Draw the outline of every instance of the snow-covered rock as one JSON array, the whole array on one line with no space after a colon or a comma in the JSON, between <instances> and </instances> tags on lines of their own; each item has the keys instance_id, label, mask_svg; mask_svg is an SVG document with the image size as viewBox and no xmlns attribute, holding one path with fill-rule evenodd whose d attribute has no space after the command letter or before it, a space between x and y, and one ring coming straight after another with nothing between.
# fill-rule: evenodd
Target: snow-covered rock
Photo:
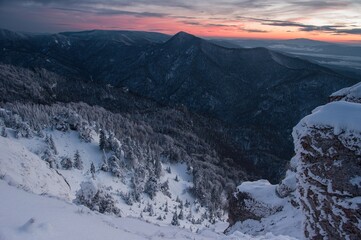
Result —
<instances>
[{"instance_id":1,"label":"snow-covered rock","mask_svg":"<svg viewBox=\"0 0 361 240\"><path fill-rule=\"evenodd\" d=\"M277 189L280 185L272 185L266 180L260 180L253 182L244 182L236 189L238 190L230 201L229 221L231 225L227 230L227 235L238 231L255 236L260 236L269 233L280 235L288 236L299 239L303 239L302 223L303 219L302 213L296 203L294 198L291 193L285 197L281 198L278 193ZM294 187L292 178L290 173L289 179L283 184L288 184L290 188Z\"/></svg>"},{"instance_id":2,"label":"snow-covered rock","mask_svg":"<svg viewBox=\"0 0 361 240\"><path fill-rule=\"evenodd\" d=\"M361 176L361 104L351 102L341 101L330 103L315 109L312 114L305 117L293 130L293 135L296 155L294 159L296 164L297 190L299 200L305 219L304 226L305 236L309 239L361 239L361 187L354 181ZM342 99L349 101L354 100L359 101L353 97L361 95L355 94L354 87L337 91L333 96L342 96Z\"/></svg>"},{"instance_id":3,"label":"snow-covered rock","mask_svg":"<svg viewBox=\"0 0 361 240\"><path fill-rule=\"evenodd\" d=\"M309 115L302 119L293 130L293 134L295 149L295 156L291 159L290 166L285 178L277 185L271 185L268 181L262 180L254 182L245 182L240 185L230 202L229 222L231 226L226 232L231 233L237 230L248 234L257 235L267 232L292 236L301 239L361 239L361 103L361 82L351 87L340 90L329 97L333 102L317 108Z\"/></svg>"},{"instance_id":4,"label":"snow-covered rock","mask_svg":"<svg viewBox=\"0 0 361 240\"><path fill-rule=\"evenodd\" d=\"M361 82L359 83L347 88L344 88L334 93L330 96L330 100L333 101L337 101L342 100L346 101L353 102L361 103Z\"/></svg>"}]
</instances>

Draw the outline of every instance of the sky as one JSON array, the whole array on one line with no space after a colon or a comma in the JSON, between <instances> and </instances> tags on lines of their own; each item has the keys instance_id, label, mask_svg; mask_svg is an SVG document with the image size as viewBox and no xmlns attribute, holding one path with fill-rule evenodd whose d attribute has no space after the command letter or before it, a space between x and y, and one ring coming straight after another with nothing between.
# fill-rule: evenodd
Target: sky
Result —
<instances>
[{"instance_id":1,"label":"sky","mask_svg":"<svg viewBox=\"0 0 361 240\"><path fill-rule=\"evenodd\" d=\"M281 39L306 38L326 41L339 42L354 42L361 43L361 0L57 0L0 0L0 27L16 31L49 33L96 29L119 30L130 30L153 31L171 34L181 31L185 31L203 37L242 38Z\"/></svg>"}]
</instances>

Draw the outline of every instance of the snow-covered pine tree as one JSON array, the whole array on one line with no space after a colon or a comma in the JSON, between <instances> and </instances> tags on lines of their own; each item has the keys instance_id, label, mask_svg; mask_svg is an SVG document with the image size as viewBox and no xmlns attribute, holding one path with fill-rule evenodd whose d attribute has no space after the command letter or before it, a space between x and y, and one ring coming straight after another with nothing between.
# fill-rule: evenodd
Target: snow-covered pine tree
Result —
<instances>
[{"instance_id":1,"label":"snow-covered pine tree","mask_svg":"<svg viewBox=\"0 0 361 240\"><path fill-rule=\"evenodd\" d=\"M56 156L58 153L57 149L54 142L52 135L48 136L50 135L46 135L46 139L45 139L49 147L53 152Z\"/></svg>"},{"instance_id":2,"label":"snow-covered pine tree","mask_svg":"<svg viewBox=\"0 0 361 240\"><path fill-rule=\"evenodd\" d=\"M184 205L184 206L188 208L190 205L190 203L187 198L186 201Z\"/></svg>"},{"instance_id":3,"label":"snow-covered pine tree","mask_svg":"<svg viewBox=\"0 0 361 240\"><path fill-rule=\"evenodd\" d=\"M178 214L178 219L183 220L184 220L184 216L183 209L181 209L179 215Z\"/></svg>"},{"instance_id":4,"label":"snow-covered pine tree","mask_svg":"<svg viewBox=\"0 0 361 240\"><path fill-rule=\"evenodd\" d=\"M184 205L182 200L180 200L179 203L179 208L182 209L183 209L183 207Z\"/></svg>"},{"instance_id":5,"label":"snow-covered pine tree","mask_svg":"<svg viewBox=\"0 0 361 240\"><path fill-rule=\"evenodd\" d=\"M159 179L162 174L162 165L159 157L157 157L155 161L155 174L158 179Z\"/></svg>"},{"instance_id":6,"label":"snow-covered pine tree","mask_svg":"<svg viewBox=\"0 0 361 240\"><path fill-rule=\"evenodd\" d=\"M0 135L3 137L7 137L6 127L5 129L5 127L1 127L1 130Z\"/></svg>"},{"instance_id":7,"label":"snow-covered pine tree","mask_svg":"<svg viewBox=\"0 0 361 240\"><path fill-rule=\"evenodd\" d=\"M168 206L168 202L166 202L164 211L167 212L169 212Z\"/></svg>"},{"instance_id":8,"label":"snow-covered pine tree","mask_svg":"<svg viewBox=\"0 0 361 240\"><path fill-rule=\"evenodd\" d=\"M160 185L160 189L162 193L166 196L167 196L171 198L171 194L169 190L169 182L168 180L166 181Z\"/></svg>"},{"instance_id":9,"label":"snow-covered pine tree","mask_svg":"<svg viewBox=\"0 0 361 240\"><path fill-rule=\"evenodd\" d=\"M15 134L16 138L23 137L28 138L32 138L33 136L33 132L28 123L23 122L19 120L20 122L17 123L15 129L16 129Z\"/></svg>"},{"instance_id":10,"label":"snow-covered pine tree","mask_svg":"<svg viewBox=\"0 0 361 240\"><path fill-rule=\"evenodd\" d=\"M74 155L74 168L78 169L79 170L83 170L83 162L80 155L79 150L76 150L75 154Z\"/></svg>"},{"instance_id":11,"label":"snow-covered pine tree","mask_svg":"<svg viewBox=\"0 0 361 240\"><path fill-rule=\"evenodd\" d=\"M63 169L67 170L71 170L73 168L73 164L72 160L68 157L63 157L60 163Z\"/></svg>"},{"instance_id":12,"label":"snow-covered pine tree","mask_svg":"<svg viewBox=\"0 0 361 240\"><path fill-rule=\"evenodd\" d=\"M114 155L112 155L108 160L109 168L111 173L116 177L121 177L122 175L121 169L119 165L119 159Z\"/></svg>"},{"instance_id":13,"label":"snow-covered pine tree","mask_svg":"<svg viewBox=\"0 0 361 240\"><path fill-rule=\"evenodd\" d=\"M154 209L152 204L149 204L149 211L148 209L149 213L149 216L154 216L155 212L154 214Z\"/></svg>"},{"instance_id":14,"label":"snow-covered pine tree","mask_svg":"<svg viewBox=\"0 0 361 240\"><path fill-rule=\"evenodd\" d=\"M93 163L94 162L91 163L90 172L91 174L93 179L95 179L95 167Z\"/></svg>"},{"instance_id":15,"label":"snow-covered pine tree","mask_svg":"<svg viewBox=\"0 0 361 240\"><path fill-rule=\"evenodd\" d=\"M43 155L43 159L48 163L50 168L56 168L56 162L52 152L49 148L47 148L44 153Z\"/></svg>"},{"instance_id":16,"label":"snow-covered pine tree","mask_svg":"<svg viewBox=\"0 0 361 240\"><path fill-rule=\"evenodd\" d=\"M100 168L102 171L107 172L109 171L109 167L106 154L104 148L102 151L103 155L102 153L102 162Z\"/></svg>"},{"instance_id":17,"label":"snow-covered pine tree","mask_svg":"<svg viewBox=\"0 0 361 240\"><path fill-rule=\"evenodd\" d=\"M189 212L186 218L188 221L192 222L193 216L192 210L193 209L189 208Z\"/></svg>"},{"instance_id":18,"label":"snow-covered pine tree","mask_svg":"<svg viewBox=\"0 0 361 240\"><path fill-rule=\"evenodd\" d=\"M120 217L120 209L116 207L116 202L107 190L103 187L96 186L95 183L90 181L91 182L82 182L80 186L82 187L77 191L76 196L75 203L84 205L93 210L97 211L101 213L112 213Z\"/></svg>"},{"instance_id":19,"label":"snow-covered pine tree","mask_svg":"<svg viewBox=\"0 0 361 240\"><path fill-rule=\"evenodd\" d=\"M122 194L122 198L125 202L127 205L131 206L133 205L134 199L133 193L127 192L129 193Z\"/></svg>"},{"instance_id":20,"label":"snow-covered pine tree","mask_svg":"<svg viewBox=\"0 0 361 240\"><path fill-rule=\"evenodd\" d=\"M144 192L148 194L151 199L155 199L153 198L155 197L158 190L158 185L157 178L153 176L151 176L148 180L145 186L145 188Z\"/></svg>"},{"instance_id":21,"label":"snow-covered pine tree","mask_svg":"<svg viewBox=\"0 0 361 240\"><path fill-rule=\"evenodd\" d=\"M99 133L99 146L101 150L105 150L106 146L106 137L105 133L103 129L101 129Z\"/></svg>"},{"instance_id":22,"label":"snow-covered pine tree","mask_svg":"<svg viewBox=\"0 0 361 240\"><path fill-rule=\"evenodd\" d=\"M83 124L83 125L79 130L79 138L83 140L85 142L90 143L92 140L93 139L91 134L91 130L88 125Z\"/></svg>"},{"instance_id":23,"label":"snow-covered pine tree","mask_svg":"<svg viewBox=\"0 0 361 240\"><path fill-rule=\"evenodd\" d=\"M177 211L176 209L173 215L173 217L171 223L173 226L179 226L180 224L178 220L178 216Z\"/></svg>"}]
</instances>

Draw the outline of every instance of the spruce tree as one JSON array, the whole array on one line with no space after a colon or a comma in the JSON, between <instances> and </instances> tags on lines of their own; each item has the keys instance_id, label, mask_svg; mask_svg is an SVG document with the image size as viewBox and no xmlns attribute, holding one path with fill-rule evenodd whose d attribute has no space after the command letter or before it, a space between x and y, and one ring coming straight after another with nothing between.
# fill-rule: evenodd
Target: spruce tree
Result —
<instances>
[{"instance_id":1,"label":"spruce tree","mask_svg":"<svg viewBox=\"0 0 361 240\"><path fill-rule=\"evenodd\" d=\"M99 146L101 150L104 150L106 146L106 138L105 133L101 128L99 135Z\"/></svg>"},{"instance_id":2,"label":"spruce tree","mask_svg":"<svg viewBox=\"0 0 361 240\"><path fill-rule=\"evenodd\" d=\"M56 164L55 159L52 152L49 148L47 148L44 153L43 158L49 165L50 168L56 168Z\"/></svg>"},{"instance_id":3,"label":"spruce tree","mask_svg":"<svg viewBox=\"0 0 361 240\"><path fill-rule=\"evenodd\" d=\"M181 225L179 224L177 211L175 211L173 215L173 217L171 223L173 226L177 226Z\"/></svg>"},{"instance_id":4,"label":"spruce tree","mask_svg":"<svg viewBox=\"0 0 361 240\"><path fill-rule=\"evenodd\" d=\"M165 206L165 210L163 211L168 212L169 212L168 206L168 202L166 202Z\"/></svg>"},{"instance_id":5,"label":"spruce tree","mask_svg":"<svg viewBox=\"0 0 361 240\"><path fill-rule=\"evenodd\" d=\"M160 158L156 158L155 163L155 173L157 178L161 178L160 177L162 173L162 165L160 161Z\"/></svg>"},{"instance_id":6,"label":"spruce tree","mask_svg":"<svg viewBox=\"0 0 361 240\"><path fill-rule=\"evenodd\" d=\"M0 135L3 137L7 137L7 133L5 127L3 127L2 126Z\"/></svg>"},{"instance_id":7,"label":"spruce tree","mask_svg":"<svg viewBox=\"0 0 361 240\"><path fill-rule=\"evenodd\" d=\"M184 220L183 208L182 210L181 208L179 215L178 214L178 219L183 220Z\"/></svg>"},{"instance_id":8,"label":"spruce tree","mask_svg":"<svg viewBox=\"0 0 361 240\"><path fill-rule=\"evenodd\" d=\"M93 163L91 163L90 171L92 175L92 178L95 179L95 167Z\"/></svg>"},{"instance_id":9,"label":"spruce tree","mask_svg":"<svg viewBox=\"0 0 361 240\"><path fill-rule=\"evenodd\" d=\"M50 149L52 149L55 155L59 154L58 153L57 149L54 142L52 135L51 134L49 138L48 136L48 142Z\"/></svg>"},{"instance_id":10,"label":"spruce tree","mask_svg":"<svg viewBox=\"0 0 361 240\"><path fill-rule=\"evenodd\" d=\"M83 164L80 154L78 150L77 149L74 155L74 167L79 170L83 170Z\"/></svg>"},{"instance_id":11,"label":"spruce tree","mask_svg":"<svg viewBox=\"0 0 361 240\"><path fill-rule=\"evenodd\" d=\"M189 208L189 212L186 218L188 221L192 221L193 217L192 210L193 209Z\"/></svg>"},{"instance_id":12,"label":"spruce tree","mask_svg":"<svg viewBox=\"0 0 361 240\"><path fill-rule=\"evenodd\" d=\"M69 157L63 157L63 158L60 163L63 169L68 170L72 169L73 165L73 163Z\"/></svg>"},{"instance_id":13,"label":"spruce tree","mask_svg":"<svg viewBox=\"0 0 361 240\"><path fill-rule=\"evenodd\" d=\"M109 171L109 167L107 157L104 149L101 151L103 152L102 157L102 163L100 169L105 172L108 172Z\"/></svg>"}]
</instances>

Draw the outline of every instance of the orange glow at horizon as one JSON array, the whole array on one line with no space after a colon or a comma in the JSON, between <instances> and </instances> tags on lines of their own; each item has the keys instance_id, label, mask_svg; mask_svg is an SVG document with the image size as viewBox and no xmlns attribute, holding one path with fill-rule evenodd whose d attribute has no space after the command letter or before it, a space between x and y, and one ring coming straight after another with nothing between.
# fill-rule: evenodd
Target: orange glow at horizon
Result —
<instances>
[{"instance_id":1,"label":"orange glow at horizon","mask_svg":"<svg viewBox=\"0 0 361 240\"><path fill-rule=\"evenodd\" d=\"M316 40L331 42L353 42L361 43L361 22L361 18L343 19L343 18L333 21L332 17L324 14L325 8L318 11L319 17L306 16L298 16L294 14L288 15L276 20L263 19L238 16L237 14L230 16L224 13L213 16L208 13L197 15L193 12L182 13L182 12L160 13L152 15L147 15L142 6L125 9L118 9L108 8L105 10L110 10L119 11L119 13L101 13L103 6L93 6L90 10L74 9L57 8L45 5L9 5L6 9L0 7L0 27L7 28L1 24L5 20L13 25L12 30L30 32L37 29L38 32L57 32L87 30L95 29L114 30L125 30L148 31L159 32L172 35L180 31L184 31L200 37L217 38L238 38L261 39L283 39L306 38ZM351 34L341 30L353 30L359 31ZM314 29L307 29L310 25Z\"/></svg>"},{"instance_id":2,"label":"orange glow at horizon","mask_svg":"<svg viewBox=\"0 0 361 240\"><path fill-rule=\"evenodd\" d=\"M126 30L149 31L159 32L172 35L180 31L183 31L200 37L217 38L239 38L262 39L283 39L306 38L316 40L331 42L361 42L361 35L351 34L336 34L318 31L306 32L308 31L301 31L296 27L285 27L265 26L259 25L255 27L253 23L249 23L244 21L239 21L237 25L233 23L224 23L220 24L214 23L210 23L206 20L202 21L197 19L197 24L188 24L176 18L158 18L152 17L142 18L131 16L120 16L116 17L105 17L97 18L96 21L87 20L82 23L74 24L74 28L80 30L98 29L119 30ZM258 32L247 32L254 27ZM249 29L245 26L252 25L253 27ZM111 28L107 27L112 24Z\"/></svg>"}]
</instances>

